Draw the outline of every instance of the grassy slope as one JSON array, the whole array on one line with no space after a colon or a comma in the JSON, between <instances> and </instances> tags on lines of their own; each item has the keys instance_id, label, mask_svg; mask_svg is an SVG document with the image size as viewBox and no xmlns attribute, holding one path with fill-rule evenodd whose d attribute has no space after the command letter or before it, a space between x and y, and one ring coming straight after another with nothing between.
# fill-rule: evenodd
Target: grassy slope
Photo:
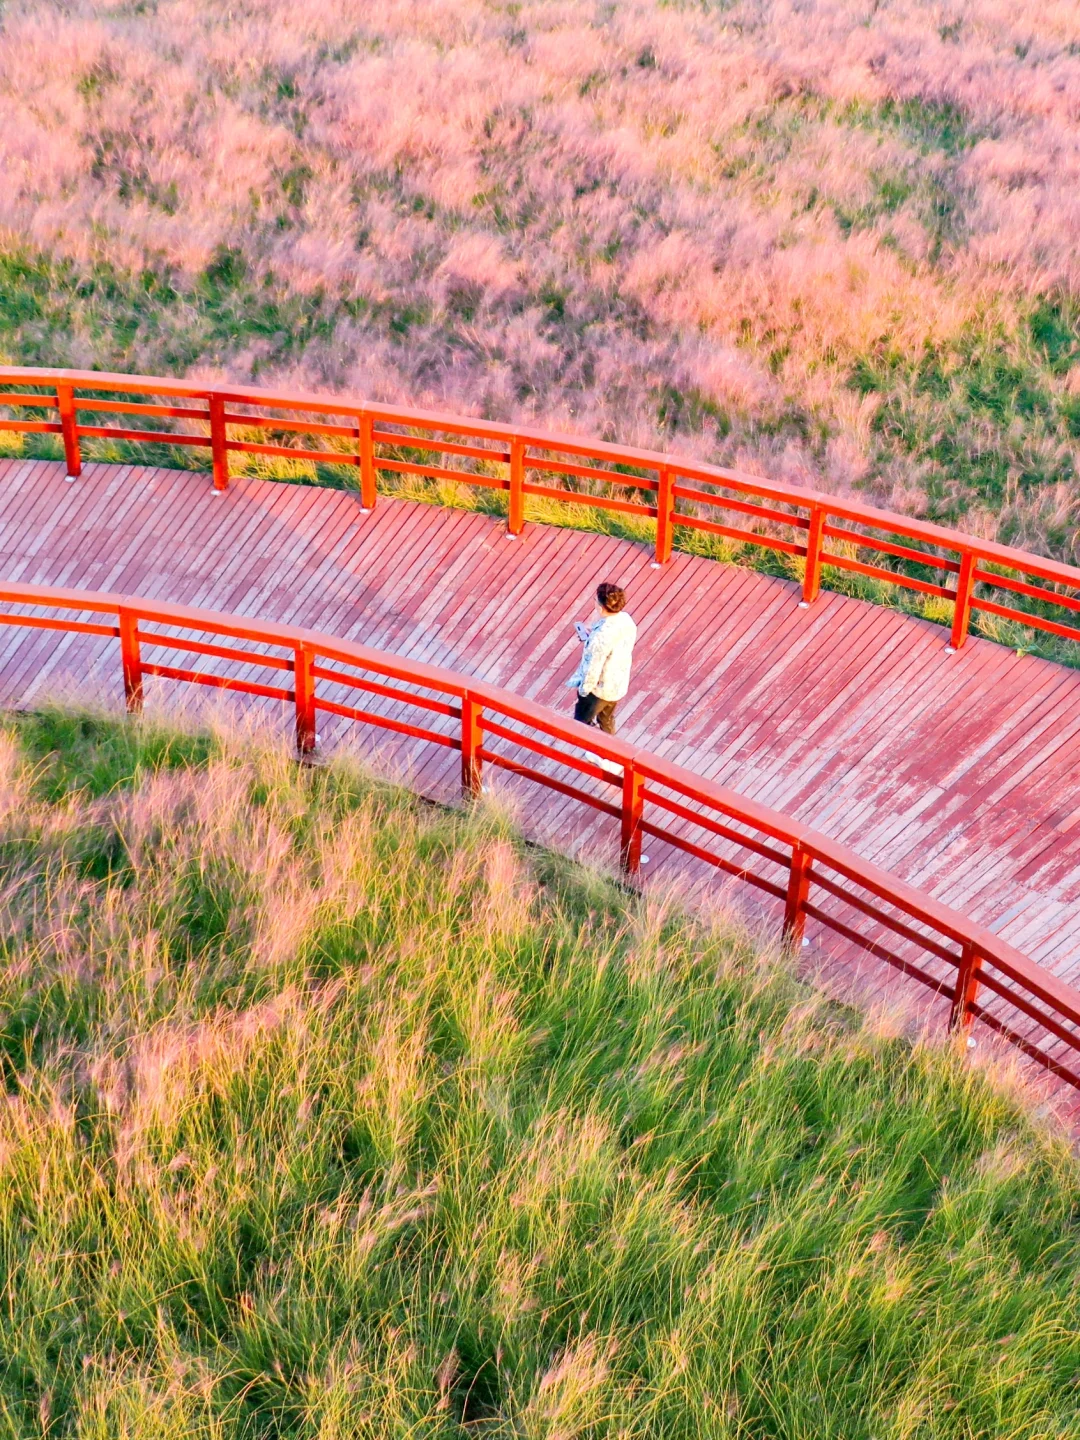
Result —
<instances>
[{"instance_id":1,"label":"grassy slope","mask_svg":"<svg viewBox=\"0 0 1080 1440\"><path fill-rule=\"evenodd\" d=\"M951 1054L914 1049L817 1000L728 928L693 925L516 841L493 815L437 813L343 768L309 773L259 747L55 714L8 722L3 737L3 965L0 1014L7 1101L0 1114L1 1436L365 1436L476 1433L537 1436L1032 1437L1080 1435L1075 1161Z\"/></svg>"}]
</instances>

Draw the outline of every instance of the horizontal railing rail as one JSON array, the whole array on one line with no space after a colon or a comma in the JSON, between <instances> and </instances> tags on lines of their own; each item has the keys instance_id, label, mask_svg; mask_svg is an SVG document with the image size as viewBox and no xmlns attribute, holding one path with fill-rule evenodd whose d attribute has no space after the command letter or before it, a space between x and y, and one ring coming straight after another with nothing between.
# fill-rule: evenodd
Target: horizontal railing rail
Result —
<instances>
[{"instance_id":1,"label":"horizontal railing rail","mask_svg":"<svg viewBox=\"0 0 1080 1440\"><path fill-rule=\"evenodd\" d=\"M228 489L231 455L266 456L319 466L346 467L356 475L363 510L375 507L380 474L412 475L506 493L508 534L521 534L529 498L560 501L656 522L655 563L669 561L677 533L686 530L769 549L803 561L802 604L818 599L826 566L946 601L953 608L949 650L964 646L975 614L988 615L1080 643L1080 569L937 525L844 499L665 454L567 435L333 396L282 395L246 386L208 386L159 378L67 370L0 367L0 430L59 435L70 479L82 473L82 439L91 437L207 451L216 494Z\"/></svg>"},{"instance_id":2,"label":"horizontal railing rail","mask_svg":"<svg viewBox=\"0 0 1080 1440\"><path fill-rule=\"evenodd\" d=\"M617 832L621 867L629 878L641 875L644 837L661 850L652 860L686 856L709 872L734 879L765 900L791 944L799 944L812 921L821 949L834 938L916 980L948 1007L948 1025L962 1034L980 1020L1054 1075L1080 1089L1080 992L1036 964L994 934L813 829L648 752L494 686L430 665L303 629L133 597L0 582L0 625L73 634L103 649L86 663L100 677L115 640L127 710L141 711L146 677L190 683L281 702L294 718L297 752L308 757L316 748L319 717L337 717L421 746L423 756L457 751L464 795L477 796L489 768L503 771L509 785L552 794L566 807L580 839L582 818Z\"/></svg>"}]
</instances>

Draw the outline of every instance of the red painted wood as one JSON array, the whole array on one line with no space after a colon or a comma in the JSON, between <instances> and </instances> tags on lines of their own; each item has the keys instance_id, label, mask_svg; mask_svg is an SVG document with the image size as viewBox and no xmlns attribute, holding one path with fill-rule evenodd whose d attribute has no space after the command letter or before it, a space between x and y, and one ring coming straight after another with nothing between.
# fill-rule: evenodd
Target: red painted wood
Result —
<instances>
[{"instance_id":1,"label":"red painted wood","mask_svg":"<svg viewBox=\"0 0 1080 1440\"><path fill-rule=\"evenodd\" d=\"M209 398L209 419L210 423L214 488L219 491L224 491L228 488L229 470L227 428L225 418L224 398L213 393Z\"/></svg>"},{"instance_id":2,"label":"red painted wood","mask_svg":"<svg viewBox=\"0 0 1080 1440\"><path fill-rule=\"evenodd\" d=\"M951 1030L970 1030L980 982L979 975L982 957L974 946L966 944L963 948L956 979L949 1021Z\"/></svg>"},{"instance_id":3,"label":"red painted wood","mask_svg":"<svg viewBox=\"0 0 1080 1440\"><path fill-rule=\"evenodd\" d=\"M126 706L128 712L136 714L142 712L144 695L143 678L138 631L138 613L127 609L120 609L118 618L120 634L121 660Z\"/></svg>"},{"instance_id":4,"label":"red painted wood","mask_svg":"<svg viewBox=\"0 0 1080 1440\"><path fill-rule=\"evenodd\" d=\"M809 604L816 600L820 593L823 538L827 512L823 506L816 505L811 507L810 522L807 537L803 593L803 602Z\"/></svg>"},{"instance_id":5,"label":"red painted wood","mask_svg":"<svg viewBox=\"0 0 1080 1440\"><path fill-rule=\"evenodd\" d=\"M806 914L806 905L809 893L812 859L803 847L796 846L791 857L783 923L783 934L795 945L800 945L805 932Z\"/></svg>"},{"instance_id":6,"label":"red painted wood","mask_svg":"<svg viewBox=\"0 0 1080 1440\"><path fill-rule=\"evenodd\" d=\"M482 707L468 693L461 703L461 781L463 793L467 796L474 797L480 794L482 786L482 763L481 758L482 736Z\"/></svg>"},{"instance_id":7,"label":"red painted wood","mask_svg":"<svg viewBox=\"0 0 1080 1440\"><path fill-rule=\"evenodd\" d=\"M70 383L61 382L57 386L57 404L65 452L67 473L72 477L78 477L81 472L82 466L74 401L74 389Z\"/></svg>"},{"instance_id":8,"label":"red painted wood","mask_svg":"<svg viewBox=\"0 0 1080 1440\"><path fill-rule=\"evenodd\" d=\"M525 444L516 438L510 446L509 483L508 533L516 537L520 535L524 524L525 479Z\"/></svg>"},{"instance_id":9,"label":"red painted wood","mask_svg":"<svg viewBox=\"0 0 1080 1440\"><path fill-rule=\"evenodd\" d=\"M662 566L670 560L672 554L674 525L673 520L675 510L674 477L669 466L661 466L658 473L657 502L657 524L655 554L656 563Z\"/></svg>"},{"instance_id":10,"label":"red painted wood","mask_svg":"<svg viewBox=\"0 0 1080 1440\"><path fill-rule=\"evenodd\" d=\"M360 417L359 428L360 481L362 507L369 511L375 508L377 496L377 476L375 468L373 436L373 421L370 415Z\"/></svg>"},{"instance_id":11,"label":"red painted wood","mask_svg":"<svg viewBox=\"0 0 1080 1440\"><path fill-rule=\"evenodd\" d=\"M295 730L297 750L301 756L310 754L316 749L316 713L315 682L313 674L314 656L310 647L302 645L296 648L293 670L294 677Z\"/></svg>"}]
</instances>

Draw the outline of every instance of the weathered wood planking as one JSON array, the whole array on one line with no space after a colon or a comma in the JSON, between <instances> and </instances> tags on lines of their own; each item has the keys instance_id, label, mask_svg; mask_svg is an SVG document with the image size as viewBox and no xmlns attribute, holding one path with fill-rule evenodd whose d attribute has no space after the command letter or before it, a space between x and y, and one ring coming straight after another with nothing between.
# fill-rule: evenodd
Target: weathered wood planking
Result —
<instances>
[{"instance_id":1,"label":"weathered wood planking","mask_svg":"<svg viewBox=\"0 0 1080 1440\"><path fill-rule=\"evenodd\" d=\"M977 640L956 656L945 654L946 630L886 609L830 594L803 611L794 584L679 554L659 571L646 547L601 536L532 525L511 541L499 522L476 514L384 499L365 517L352 493L237 478L226 496L214 498L204 474L90 464L78 484L64 484L63 466L49 462L0 461L0 573L11 580L125 592L306 625L472 674L565 710L570 700L563 683L577 659L571 621L588 615L596 582L611 578L627 586L640 637L634 687L623 707L622 733L672 759L812 824L1002 934L1031 957L1076 983L1080 975L1080 673ZM23 706L85 672L104 642L0 630L0 703ZM420 767L437 785L449 761L442 753ZM557 827L571 804L551 796L549 826Z\"/></svg>"}]
</instances>

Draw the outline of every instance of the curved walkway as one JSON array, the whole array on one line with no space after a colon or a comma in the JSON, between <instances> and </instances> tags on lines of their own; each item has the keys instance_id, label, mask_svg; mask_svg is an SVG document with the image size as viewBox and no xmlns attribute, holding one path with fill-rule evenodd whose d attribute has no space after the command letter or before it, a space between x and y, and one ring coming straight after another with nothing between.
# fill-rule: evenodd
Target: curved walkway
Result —
<instances>
[{"instance_id":1,"label":"curved walkway","mask_svg":"<svg viewBox=\"0 0 1080 1440\"><path fill-rule=\"evenodd\" d=\"M587 615L596 581L611 578L625 584L641 632L633 690L623 708L622 733L653 751L815 826L874 862L965 912L1067 980L1080 974L1080 673L979 640L950 657L942 628L867 603L829 594L802 610L794 584L680 554L658 571L644 545L537 525L510 541L501 522L472 513L385 499L367 516L352 493L236 478L225 496L213 497L205 474L90 463L76 485L64 483L64 466L50 462L0 461L0 574L11 580L130 593L299 624L472 674L562 710L569 706L564 681L576 659L571 620ZM80 675L79 641L22 631L2 636L0 705L29 705Z\"/></svg>"}]
</instances>

